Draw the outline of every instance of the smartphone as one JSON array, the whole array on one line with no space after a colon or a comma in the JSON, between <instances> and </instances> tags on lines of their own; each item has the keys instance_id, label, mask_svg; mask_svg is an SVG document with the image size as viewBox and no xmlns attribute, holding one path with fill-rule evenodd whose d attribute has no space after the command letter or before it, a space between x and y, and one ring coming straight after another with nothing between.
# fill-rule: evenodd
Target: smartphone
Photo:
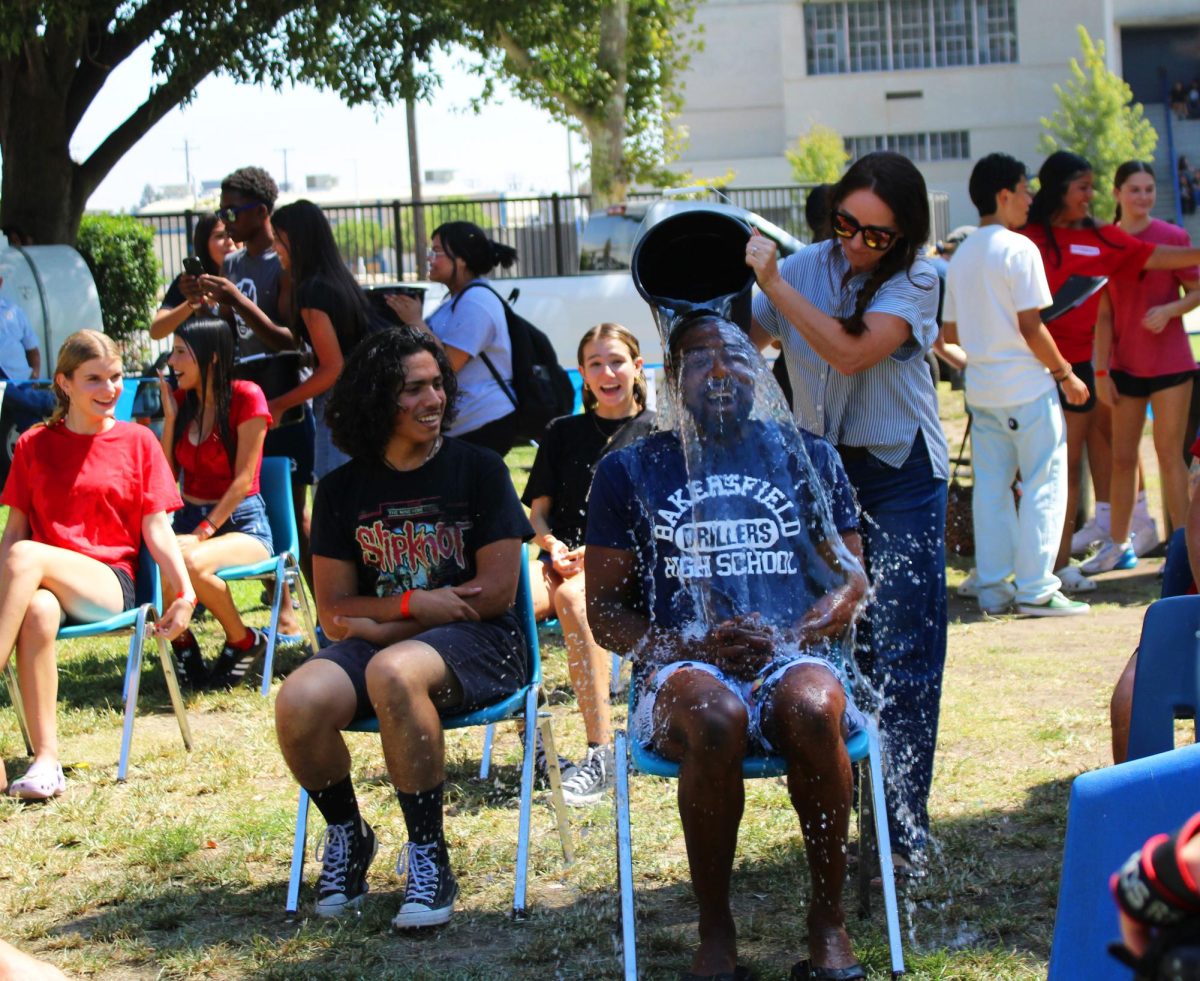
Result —
<instances>
[{"instance_id":1,"label":"smartphone","mask_svg":"<svg viewBox=\"0 0 1200 981\"><path fill-rule=\"evenodd\" d=\"M183 260L183 268L186 273L194 277L199 277L205 273L204 267L199 257L195 256L186 256Z\"/></svg>"}]
</instances>

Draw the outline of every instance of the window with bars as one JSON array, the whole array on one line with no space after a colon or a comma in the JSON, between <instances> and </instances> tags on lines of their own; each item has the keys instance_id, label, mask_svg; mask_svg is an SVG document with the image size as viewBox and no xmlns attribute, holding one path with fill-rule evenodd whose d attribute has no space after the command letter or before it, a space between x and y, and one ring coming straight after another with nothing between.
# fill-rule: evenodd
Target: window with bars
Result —
<instances>
[{"instance_id":1,"label":"window with bars","mask_svg":"<svg viewBox=\"0 0 1200 981\"><path fill-rule=\"evenodd\" d=\"M968 131L945 131L898 134L855 136L845 138L845 148L854 160L871 152L882 150L890 150L901 154L916 162L927 162L953 160L971 160Z\"/></svg>"},{"instance_id":2,"label":"window with bars","mask_svg":"<svg viewBox=\"0 0 1200 981\"><path fill-rule=\"evenodd\" d=\"M804 10L809 75L1015 63L1018 57L1016 34L1016 0L808 0Z\"/></svg>"}]
</instances>

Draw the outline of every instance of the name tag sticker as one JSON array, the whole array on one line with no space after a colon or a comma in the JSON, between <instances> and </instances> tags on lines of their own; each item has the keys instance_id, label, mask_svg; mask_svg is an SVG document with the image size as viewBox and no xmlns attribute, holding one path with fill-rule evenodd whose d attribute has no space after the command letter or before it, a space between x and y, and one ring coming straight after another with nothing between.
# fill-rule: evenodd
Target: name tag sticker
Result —
<instances>
[{"instance_id":1,"label":"name tag sticker","mask_svg":"<svg viewBox=\"0 0 1200 981\"><path fill-rule=\"evenodd\" d=\"M1095 246L1080 244L1071 244L1069 247L1070 254L1075 255L1094 257L1099 256L1101 252L1100 248Z\"/></svg>"}]
</instances>

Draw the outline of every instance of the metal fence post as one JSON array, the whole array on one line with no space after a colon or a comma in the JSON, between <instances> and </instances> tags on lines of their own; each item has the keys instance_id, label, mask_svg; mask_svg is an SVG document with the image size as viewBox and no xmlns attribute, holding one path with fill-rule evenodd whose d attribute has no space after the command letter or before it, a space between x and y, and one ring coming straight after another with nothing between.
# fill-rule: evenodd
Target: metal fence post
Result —
<instances>
[{"instance_id":1,"label":"metal fence post","mask_svg":"<svg viewBox=\"0 0 1200 981\"><path fill-rule=\"evenodd\" d=\"M562 237L563 231L560 210L560 199L558 193L553 193L551 197L552 217L554 232L555 256L555 275L563 275L563 248Z\"/></svg>"},{"instance_id":2,"label":"metal fence post","mask_svg":"<svg viewBox=\"0 0 1200 981\"><path fill-rule=\"evenodd\" d=\"M394 198L391 205L393 228L394 251L395 249L396 280L402 282L404 278L403 257L404 253L400 201Z\"/></svg>"}]
</instances>

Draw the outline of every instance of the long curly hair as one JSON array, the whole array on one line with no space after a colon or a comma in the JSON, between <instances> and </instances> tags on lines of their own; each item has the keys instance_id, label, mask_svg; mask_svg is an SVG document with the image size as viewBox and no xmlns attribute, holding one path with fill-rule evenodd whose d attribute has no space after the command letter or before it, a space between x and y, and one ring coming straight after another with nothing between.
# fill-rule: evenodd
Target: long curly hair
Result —
<instances>
[{"instance_id":1,"label":"long curly hair","mask_svg":"<svg viewBox=\"0 0 1200 981\"><path fill-rule=\"evenodd\" d=\"M202 422L205 409L205 394L211 377L215 410L214 427L229 459L231 471L236 468L237 436L230 423L230 413L232 398L233 332L225 321L215 317L193 318L185 321L176 331L176 335L191 351L198 365L199 383L196 390L187 390L174 427L170 458L175 459L175 449L182 435L186 434L193 419Z\"/></svg>"},{"instance_id":2,"label":"long curly hair","mask_svg":"<svg viewBox=\"0 0 1200 981\"><path fill-rule=\"evenodd\" d=\"M45 421L46 426L54 425L65 417L69 408L69 398L58 382L59 375L71 377L77 368L87 361L97 358L121 361L121 353L113 339L98 331L86 329L77 331L66 338L59 351L53 375L52 390L57 401L50 415Z\"/></svg>"},{"instance_id":3,"label":"long curly hair","mask_svg":"<svg viewBox=\"0 0 1200 981\"><path fill-rule=\"evenodd\" d=\"M620 342L626 346L631 360L635 360L641 356L640 345L635 335L625 326L610 322L603 322L589 329L580 340L577 351L577 362L582 368L584 361L584 350L587 345L599 339L608 339ZM639 368L633 383L633 396L640 412L647 406L648 390L644 368ZM582 392L582 403L585 411L594 410L599 401L585 383Z\"/></svg>"},{"instance_id":4,"label":"long curly hair","mask_svg":"<svg viewBox=\"0 0 1200 981\"><path fill-rule=\"evenodd\" d=\"M926 185L920 172L908 158L892 151L878 151L866 155L857 160L830 192L830 215L834 214L851 194L861 190L871 191L892 211L899 233L898 239L882 257L859 292L853 312L841 320L844 330L854 336L860 335L867 329L862 319L869 303L884 283L900 271L909 272L930 238L930 213Z\"/></svg>"},{"instance_id":5,"label":"long curly hair","mask_svg":"<svg viewBox=\"0 0 1200 981\"><path fill-rule=\"evenodd\" d=\"M456 376L442 348L431 335L424 331L405 326L388 328L370 334L358 345L345 364L326 407L326 419L334 444L353 458L381 458L393 434L397 410L397 398L406 383L406 363L413 355L425 352L433 356L441 373L446 402L442 423L443 429L454 420L458 391Z\"/></svg>"}]
</instances>

